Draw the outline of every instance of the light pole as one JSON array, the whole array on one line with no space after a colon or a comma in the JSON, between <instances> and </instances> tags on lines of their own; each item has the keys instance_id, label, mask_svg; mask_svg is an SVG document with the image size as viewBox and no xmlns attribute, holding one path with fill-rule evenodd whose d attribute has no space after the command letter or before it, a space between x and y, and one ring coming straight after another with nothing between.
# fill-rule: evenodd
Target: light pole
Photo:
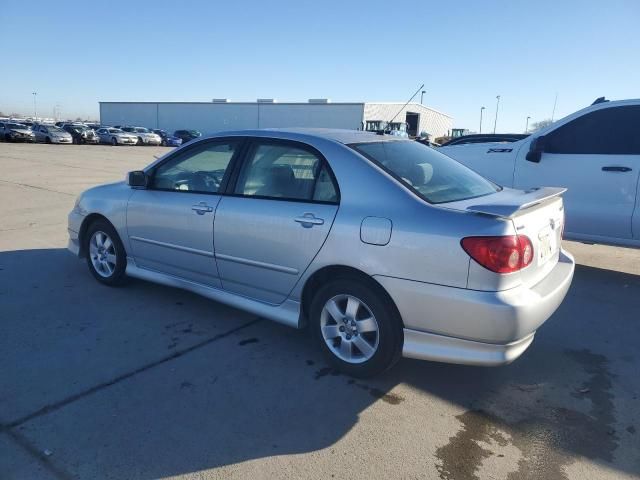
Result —
<instances>
[{"instance_id":1,"label":"light pole","mask_svg":"<svg viewBox=\"0 0 640 480\"><path fill-rule=\"evenodd\" d=\"M531 117L529 116L526 117L526 122L525 129L524 133L527 133L528 131L528 124Z\"/></svg>"},{"instance_id":2,"label":"light pole","mask_svg":"<svg viewBox=\"0 0 640 480\"><path fill-rule=\"evenodd\" d=\"M483 105L480 109L480 118L479 133L482 133L482 128L483 114L483 110L485 110L485 108Z\"/></svg>"},{"instance_id":3,"label":"light pole","mask_svg":"<svg viewBox=\"0 0 640 480\"><path fill-rule=\"evenodd\" d=\"M495 134L496 130L498 114L499 105L501 96L499 95L496 96L497 101L496 108L495 116L493 133Z\"/></svg>"},{"instance_id":4,"label":"light pole","mask_svg":"<svg viewBox=\"0 0 640 480\"><path fill-rule=\"evenodd\" d=\"M420 102L422 106L423 103L423 99L424 95L426 92L427 91L423 90L421 92L421 100Z\"/></svg>"},{"instance_id":5,"label":"light pole","mask_svg":"<svg viewBox=\"0 0 640 480\"><path fill-rule=\"evenodd\" d=\"M37 96L37 92L32 92L33 97L34 101L34 121L37 121L37 102L36 98Z\"/></svg>"}]
</instances>

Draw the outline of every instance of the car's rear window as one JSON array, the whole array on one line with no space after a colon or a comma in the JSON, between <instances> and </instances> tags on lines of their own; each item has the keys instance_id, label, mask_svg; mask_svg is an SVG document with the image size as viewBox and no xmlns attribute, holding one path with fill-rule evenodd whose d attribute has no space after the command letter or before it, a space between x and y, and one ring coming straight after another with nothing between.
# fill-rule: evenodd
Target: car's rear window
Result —
<instances>
[{"instance_id":1,"label":"car's rear window","mask_svg":"<svg viewBox=\"0 0 640 480\"><path fill-rule=\"evenodd\" d=\"M498 192L501 188L463 165L431 148L414 141L383 141L349 145L354 149L390 173L413 191L430 203L442 203L463 200L487 195Z\"/></svg>"}]
</instances>

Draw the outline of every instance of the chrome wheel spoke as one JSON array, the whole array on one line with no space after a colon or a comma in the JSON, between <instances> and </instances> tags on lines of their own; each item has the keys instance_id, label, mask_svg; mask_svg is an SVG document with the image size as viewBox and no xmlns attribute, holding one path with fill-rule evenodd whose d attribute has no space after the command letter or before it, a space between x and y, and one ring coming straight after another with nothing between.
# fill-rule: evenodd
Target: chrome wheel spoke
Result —
<instances>
[{"instance_id":1,"label":"chrome wheel spoke","mask_svg":"<svg viewBox=\"0 0 640 480\"><path fill-rule=\"evenodd\" d=\"M348 360L352 359L352 342L348 340L342 339L340 345L340 352L343 357L343 359Z\"/></svg>"},{"instance_id":2,"label":"chrome wheel spoke","mask_svg":"<svg viewBox=\"0 0 640 480\"><path fill-rule=\"evenodd\" d=\"M114 265L116 264L116 260L117 258L115 254L107 254L106 259L109 264L113 264Z\"/></svg>"},{"instance_id":3,"label":"chrome wheel spoke","mask_svg":"<svg viewBox=\"0 0 640 480\"><path fill-rule=\"evenodd\" d=\"M108 250L112 248L113 246L113 244L110 238L108 237L104 238L103 247L106 250Z\"/></svg>"},{"instance_id":4,"label":"chrome wheel spoke","mask_svg":"<svg viewBox=\"0 0 640 480\"><path fill-rule=\"evenodd\" d=\"M353 343L355 346L365 357L370 358L375 352L375 348L366 341L362 336L359 335L353 338Z\"/></svg>"},{"instance_id":5,"label":"chrome wheel spoke","mask_svg":"<svg viewBox=\"0 0 640 480\"><path fill-rule=\"evenodd\" d=\"M340 333L338 325L327 325L322 327L322 329L323 335L325 339L334 339L340 336Z\"/></svg>"},{"instance_id":6,"label":"chrome wheel spoke","mask_svg":"<svg viewBox=\"0 0 640 480\"><path fill-rule=\"evenodd\" d=\"M345 314L347 318L352 319L356 319L356 317L358 310L360 306L360 301L354 297L349 296L347 302L347 304Z\"/></svg>"},{"instance_id":7,"label":"chrome wheel spoke","mask_svg":"<svg viewBox=\"0 0 640 480\"><path fill-rule=\"evenodd\" d=\"M374 332L378 330L378 326L376 320L372 317L368 317L368 318L357 320L356 323L359 334L360 333Z\"/></svg>"},{"instance_id":8,"label":"chrome wheel spoke","mask_svg":"<svg viewBox=\"0 0 640 480\"><path fill-rule=\"evenodd\" d=\"M329 300L325 306L326 310L336 323L337 322L341 322L344 316L342 312L340 310L335 300L331 299L332 300Z\"/></svg>"}]
</instances>

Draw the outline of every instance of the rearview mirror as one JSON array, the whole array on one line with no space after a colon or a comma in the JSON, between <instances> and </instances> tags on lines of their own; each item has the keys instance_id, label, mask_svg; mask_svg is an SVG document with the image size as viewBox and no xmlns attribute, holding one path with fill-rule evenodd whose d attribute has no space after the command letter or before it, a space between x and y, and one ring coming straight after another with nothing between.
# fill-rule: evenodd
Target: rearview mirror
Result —
<instances>
[{"instance_id":1,"label":"rearview mirror","mask_svg":"<svg viewBox=\"0 0 640 480\"><path fill-rule=\"evenodd\" d=\"M127 184L132 187L140 187L145 188L147 185L147 180L148 178L144 171L133 171L128 173L127 178Z\"/></svg>"},{"instance_id":2,"label":"rearview mirror","mask_svg":"<svg viewBox=\"0 0 640 480\"><path fill-rule=\"evenodd\" d=\"M530 145L530 149L526 156L526 160L531 162L538 163L541 161L542 154L545 148L546 137L543 135L532 140Z\"/></svg>"}]
</instances>

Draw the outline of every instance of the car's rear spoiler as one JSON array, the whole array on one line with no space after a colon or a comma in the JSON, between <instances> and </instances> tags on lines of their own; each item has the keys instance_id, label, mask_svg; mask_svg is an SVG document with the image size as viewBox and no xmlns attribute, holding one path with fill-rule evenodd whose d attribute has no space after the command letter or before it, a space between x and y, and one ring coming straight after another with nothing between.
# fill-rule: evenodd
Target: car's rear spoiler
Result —
<instances>
[{"instance_id":1,"label":"car's rear spoiler","mask_svg":"<svg viewBox=\"0 0 640 480\"><path fill-rule=\"evenodd\" d=\"M542 187L531 189L526 191L512 190L506 195L494 202L485 204L473 205L466 208L466 211L499 217L508 218L514 217L522 213L526 210L537 205L547 202L563 194L568 189L557 187Z\"/></svg>"}]
</instances>

